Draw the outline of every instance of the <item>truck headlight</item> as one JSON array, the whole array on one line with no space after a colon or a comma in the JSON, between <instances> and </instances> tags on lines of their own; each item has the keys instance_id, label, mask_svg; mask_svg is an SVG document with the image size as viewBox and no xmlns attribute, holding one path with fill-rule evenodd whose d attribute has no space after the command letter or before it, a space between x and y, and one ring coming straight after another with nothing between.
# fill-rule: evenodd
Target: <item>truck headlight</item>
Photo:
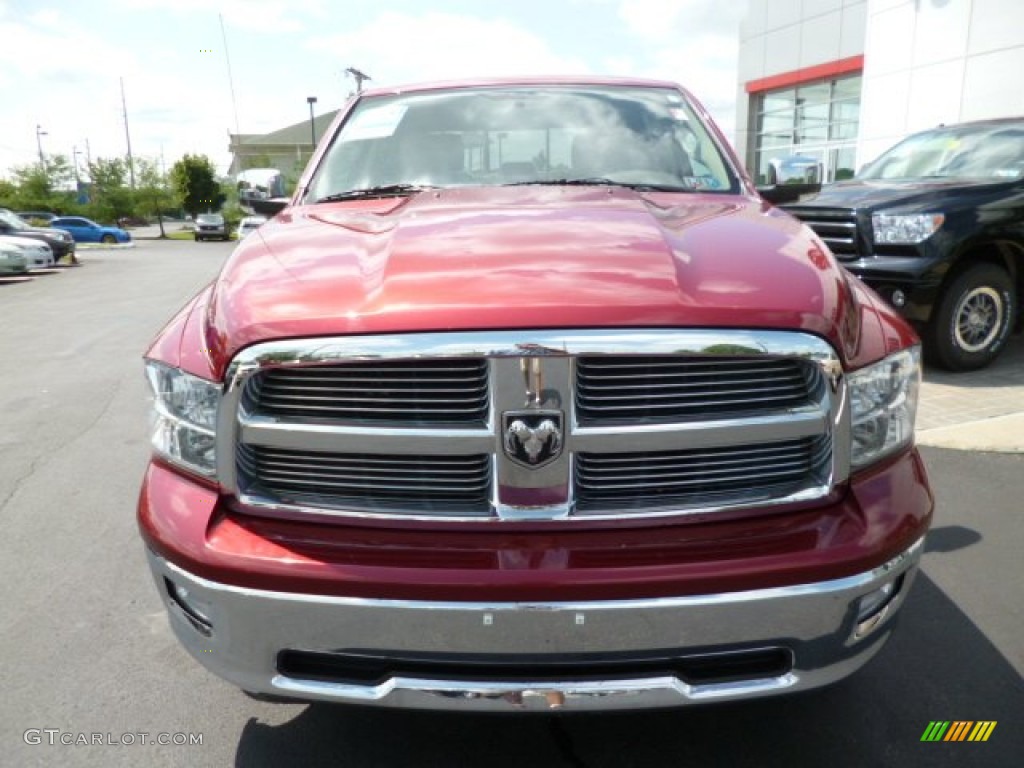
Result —
<instances>
[{"instance_id":1,"label":"truck headlight","mask_svg":"<svg viewBox=\"0 0 1024 768\"><path fill-rule=\"evenodd\" d=\"M874 239L877 244L916 244L926 239L941 227L944 221L944 215L940 213L922 214L896 214L874 213L872 217Z\"/></svg>"},{"instance_id":2,"label":"truck headlight","mask_svg":"<svg viewBox=\"0 0 1024 768\"><path fill-rule=\"evenodd\" d=\"M152 444L157 453L170 461L190 470L211 477L216 473L215 428L220 395L219 385L158 362L146 361L146 375L153 393L154 402Z\"/></svg>"},{"instance_id":3,"label":"truck headlight","mask_svg":"<svg viewBox=\"0 0 1024 768\"><path fill-rule=\"evenodd\" d=\"M889 356L879 362L849 375L848 384L852 417L852 440L851 463L856 468L862 467L883 457L908 444L913 438L921 374L920 347L913 347Z\"/></svg>"}]
</instances>

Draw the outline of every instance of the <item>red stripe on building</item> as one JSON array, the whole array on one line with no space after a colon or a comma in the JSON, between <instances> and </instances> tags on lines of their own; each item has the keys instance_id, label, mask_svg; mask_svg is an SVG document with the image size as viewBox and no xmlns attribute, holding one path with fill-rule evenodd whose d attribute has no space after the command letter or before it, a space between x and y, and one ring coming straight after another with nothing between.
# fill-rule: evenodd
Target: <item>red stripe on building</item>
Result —
<instances>
[{"instance_id":1,"label":"red stripe on building","mask_svg":"<svg viewBox=\"0 0 1024 768\"><path fill-rule=\"evenodd\" d=\"M842 59L750 81L745 84L746 93L756 93L783 88L821 79L859 72L863 70L864 58L863 54Z\"/></svg>"}]
</instances>

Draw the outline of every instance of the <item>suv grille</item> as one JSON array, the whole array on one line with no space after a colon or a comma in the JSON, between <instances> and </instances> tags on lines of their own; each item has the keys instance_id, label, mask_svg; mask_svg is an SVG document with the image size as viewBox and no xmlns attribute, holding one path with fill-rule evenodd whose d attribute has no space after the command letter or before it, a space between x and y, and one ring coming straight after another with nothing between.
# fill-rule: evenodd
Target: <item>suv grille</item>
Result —
<instances>
[{"instance_id":1,"label":"suv grille","mask_svg":"<svg viewBox=\"0 0 1024 768\"><path fill-rule=\"evenodd\" d=\"M841 260L853 260L859 257L860 249L857 219L854 211L846 209L824 209L789 207L784 206L785 210L805 223L817 234L836 257Z\"/></svg>"},{"instance_id":2,"label":"suv grille","mask_svg":"<svg viewBox=\"0 0 1024 768\"><path fill-rule=\"evenodd\" d=\"M807 502L823 497L849 474L846 452L835 449L849 442L841 364L829 344L808 334L776 331L641 330L513 331L298 340L257 345L242 352L231 365L217 430L219 481L253 512L287 509L291 515L347 515L477 520L497 518L523 520L670 515Z\"/></svg>"}]
</instances>

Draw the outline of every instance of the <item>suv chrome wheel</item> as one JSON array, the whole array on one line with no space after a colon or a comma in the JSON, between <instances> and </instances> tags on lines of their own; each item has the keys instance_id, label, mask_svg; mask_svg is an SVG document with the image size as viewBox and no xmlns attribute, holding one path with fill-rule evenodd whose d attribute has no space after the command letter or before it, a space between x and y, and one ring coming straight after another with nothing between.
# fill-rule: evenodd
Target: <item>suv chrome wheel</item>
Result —
<instances>
[{"instance_id":1,"label":"suv chrome wheel","mask_svg":"<svg viewBox=\"0 0 1024 768\"><path fill-rule=\"evenodd\" d=\"M1009 334L1017 308L1017 299L1013 283L1007 271L995 264L983 263L968 269L952 280L944 292L928 329L925 352L932 361L950 370L962 371L979 369L991 363L1002 349Z\"/></svg>"},{"instance_id":2,"label":"suv chrome wheel","mask_svg":"<svg viewBox=\"0 0 1024 768\"><path fill-rule=\"evenodd\" d=\"M969 352L977 352L982 350L993 341L999 330L1006 311L1001 295L990 286L982 286L965 294L958 304L955 312L956 322L954 333L958 346Z\"/></svg>"}]
</instances>

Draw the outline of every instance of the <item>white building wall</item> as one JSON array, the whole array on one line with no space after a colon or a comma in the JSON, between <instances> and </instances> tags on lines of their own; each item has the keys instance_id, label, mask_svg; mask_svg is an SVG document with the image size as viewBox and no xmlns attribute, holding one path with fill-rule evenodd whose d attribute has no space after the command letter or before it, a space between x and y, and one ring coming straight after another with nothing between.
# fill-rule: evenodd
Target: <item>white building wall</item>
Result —
<instances>
[{"instance_id":1,"label":"white building wall","mask_svg":"<svg viewBox=\"0 0 1024 768\"><path fill-rule=\"evenodd\" d=\"M995 117L1024 115L1024 0L868 0L864 53L865 60L857 160L858 168L910 133L940 124Z\"/></svg>"},{"instance_id":2,"label":"white building wall","mask_svg":"<svg viewBox=\"0 0 1024 768\"><path fill-rule=\"evenodd\" d=\"M749 96L744 87L750 81L849 58L863 53L868 0L749 0L749 10L740 27L740 44L738 68L737 112L735 145L741 160L746 160L750 136Z\"/></svg>"}]
</instances>

